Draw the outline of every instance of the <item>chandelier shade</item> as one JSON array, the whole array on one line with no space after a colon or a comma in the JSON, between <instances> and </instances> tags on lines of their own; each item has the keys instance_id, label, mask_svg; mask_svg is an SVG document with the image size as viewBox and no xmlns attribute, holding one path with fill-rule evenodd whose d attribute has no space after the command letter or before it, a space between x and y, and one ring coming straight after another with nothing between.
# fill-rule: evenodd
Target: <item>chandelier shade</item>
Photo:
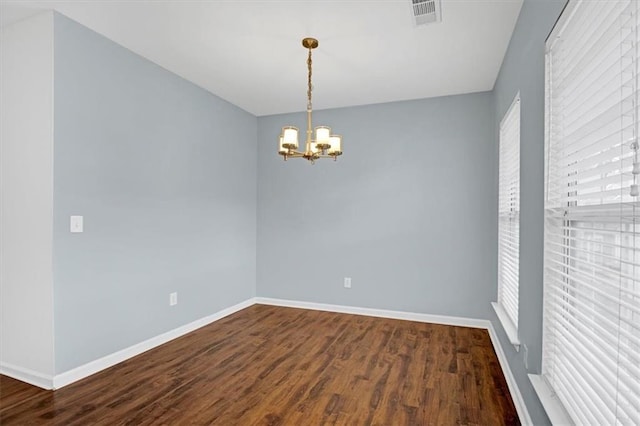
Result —
<instances>
[{"instance_id":1,"label":"chandelier shade","mask_svg":"<svg viewBox=\"0 0 640 426\"><path fill-rule=\"evenodd\" d=\"M282 134L281 139L282 137L282 146L285 148L294 150L298 149L298 128L291 126L283 127Z\"/></svg>"},{"instance_id":2,"label":"chandelier shade","mask_svg":"<svg viewBox=\"0 0 640 426\"><path fill-rule=\"evenodd\" d=\"M298 128L293 126L284 126L278 140L278 154L282 156L285 161L289 158L304 158L308 160L313 164L318 158L333 158L335 161L339 155L342 155L342 136L331 134L331 128L326 126L319 126L315 128L315 133L312 129L312 50L318 47L319 43L315 38L304 38L302 41L302 46L308 49L308 57L307 61L308 71L307 110L307 126L306 137L304 145L304 150L299 150Z\"/></svg>"}]
</instances>

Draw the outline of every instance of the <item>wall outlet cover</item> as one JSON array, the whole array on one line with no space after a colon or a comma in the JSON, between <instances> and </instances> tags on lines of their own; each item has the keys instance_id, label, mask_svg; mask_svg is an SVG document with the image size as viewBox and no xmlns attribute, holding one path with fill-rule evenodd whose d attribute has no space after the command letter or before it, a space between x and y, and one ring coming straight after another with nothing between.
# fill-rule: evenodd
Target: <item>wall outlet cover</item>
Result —
<instances>
[{"instance_id":1,"label":"wall outlet cover","mask_svg":"<svg viewBox=\"0 0 640 426\"><path fill-rule=\"evenodd\" d=\"M83 216L77 216L73 215L75 216L70 216L70 232L73 233L82 233L83 231Z\"/></svg>"}]
</instances>

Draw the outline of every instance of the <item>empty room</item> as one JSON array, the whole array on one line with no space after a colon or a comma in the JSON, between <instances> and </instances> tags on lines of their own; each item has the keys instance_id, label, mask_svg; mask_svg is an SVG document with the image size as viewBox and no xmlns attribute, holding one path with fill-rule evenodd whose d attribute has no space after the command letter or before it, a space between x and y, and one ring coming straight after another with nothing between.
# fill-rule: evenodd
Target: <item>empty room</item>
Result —
<instances>
[{"instance_id":1,"label":"empty room","mask_svg":"<svg viewBox=\"0 0 640 426\"><path fill-rule=\"evenodd\" d=\"M635 0L298 0L0 1L0 425L639 425L640 413L640 4Z\"/></svg>"}]
</instances>

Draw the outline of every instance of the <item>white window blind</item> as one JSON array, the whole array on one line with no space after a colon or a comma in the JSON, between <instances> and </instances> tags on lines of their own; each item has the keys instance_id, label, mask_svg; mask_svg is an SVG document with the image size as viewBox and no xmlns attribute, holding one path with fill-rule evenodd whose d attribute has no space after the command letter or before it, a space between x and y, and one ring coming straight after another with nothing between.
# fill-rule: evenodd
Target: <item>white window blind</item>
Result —
<instances>
[{"instance_id":1,"label":"white window blind","mask_svg":"<svg viewBox=\"0 0 640 426\"><path fill-rule=\"evenodd\" d=\"M519 291L519 224L520 190L520 101L518 94L500 124L499 145L499 203L498 212L499 216L498 235L498 303L506 313L513 326L517 331L518 323Z\"/></svg>"},{"instance_id":2,"label":"white window blind","mask_svg":"<svg viewBox=\"0 0 640 426\"><path fill-rule=\"evenodd\" d=\"M545 204L543 375L575 423L587 425L640 425L640 207L637 195L639 118L639 35L638 4L637 0L595 1L577 1L571 0L547 42Z\"/></svg>"}]
</instances>

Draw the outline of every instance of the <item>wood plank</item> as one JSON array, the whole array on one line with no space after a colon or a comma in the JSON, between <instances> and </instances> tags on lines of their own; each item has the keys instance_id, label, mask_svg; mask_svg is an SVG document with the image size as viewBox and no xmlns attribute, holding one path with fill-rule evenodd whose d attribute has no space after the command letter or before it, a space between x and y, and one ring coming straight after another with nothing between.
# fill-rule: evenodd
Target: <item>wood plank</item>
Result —
<instances>
[{"instance_id":1,"label":"wood plank","mask_svg":"<svg viewBox=\"0 0 640 426\"><path fill-rule=\"evenodd\" d=\"M6 376L0 375L0 411L6 410L31 399L42 395L43 391L39 388Z\"/></svg>"},{"instance_id":2,"label":"wood plank","mask_svg":"<svg viewBox=\"0 0 640 426\"><path fill-rule=\"evenodd\" d=\"M454 425L516 425L520 423L486 330L262 305L255 305L76 383L56 391L45 391L5 377L0 377L0 425L45 424L85 425L90 424L119 424L152 425L156 424L283 425L314 424L359 425Z\"/></svg>"}]
</instances>

